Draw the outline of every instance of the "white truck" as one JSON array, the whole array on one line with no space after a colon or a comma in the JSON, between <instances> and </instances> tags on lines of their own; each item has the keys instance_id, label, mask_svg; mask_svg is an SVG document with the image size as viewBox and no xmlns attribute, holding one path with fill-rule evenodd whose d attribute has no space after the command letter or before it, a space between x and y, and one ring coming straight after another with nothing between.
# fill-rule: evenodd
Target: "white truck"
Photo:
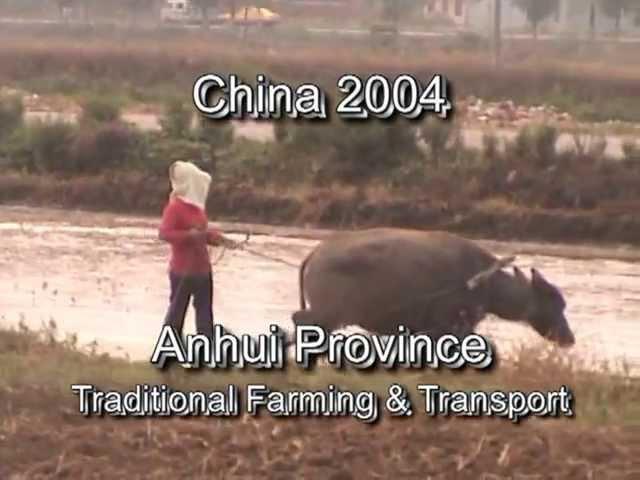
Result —
<instances>
[{"instance_id":1,"label":"white truck","mask_svg":"<svg viewBox=\"0 0 640 480\"><path fill-rule=\"evenodd\" d=\"M162 23L197 23L202 21L202 14L200 9L196 8L190 0L166 0L166 1L160 12Z\"/></svg>"}]
</instances>

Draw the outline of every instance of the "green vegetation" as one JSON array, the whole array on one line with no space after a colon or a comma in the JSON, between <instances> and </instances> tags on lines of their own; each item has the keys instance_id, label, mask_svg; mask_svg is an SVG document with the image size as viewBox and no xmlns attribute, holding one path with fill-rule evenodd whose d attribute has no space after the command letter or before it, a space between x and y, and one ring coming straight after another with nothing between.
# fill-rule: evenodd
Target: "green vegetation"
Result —
<instances>
[{"instance_id":1,"label":"green vegetation","mask_svg":"<svg viewBox=\"0 0 640 480\"><path fill-rule=\"evenodd\" d=\"M80 124L95 124L112 122L116 122L120 119L121 113L121 106L116 100L111 97L102 96L87 98L82 104L83 115L80 119Z\"/></svg>"},{"instance_id":2,"label":"green vegetation","mask_svg":"<svg viewBox=\"0 0 640 480\"><path fill-rule=\"evenodd\" d=\"M164 115L161 117L160 123L162 130L167 136L177 138L186 136L190 130L194 112L192 107L184 102L179 98L171 98L166 102Z\"/></svg>"},{"instance_id":3,"label":"green vegetation","mask_svg":"<svg viewBox=\"0 0 640 480\"><path fill-rule=\"evenodd\" d=\"M625 147L626 161L616 162L603 157L604 144L595 142L588 145L576 138L576 152L557 152L555 148L558 132L550 126L530 126L522 129L514 140L501 151L492 137L486 138L483 152L468 149L459 136L454 122L431 118L419 125L404 121L355 123L338 120L320 124L285 122L278 127L279 142L267 143L234 139L230 125L226 122L201 119L195 129L189 125L191 118L184 109L170 110L162 121L162 131L141 132L119 121L76 126L59 122L34 124L17 128L3 148L8 166L30 173L44 172L62 174L108 173L114 169L164 174L169 164L178 159L189 159L216 173L217 182L267 186L341 185L345 187L378 185L391 192L429 191L432 201L455 202L461 207L506 194L515 207L592 210L616 201L638 202L636 181L640 165L634 161L637 147L632 141Z\"/></svg>"},{"instance_id":4,"label":"green vegetation","mask_svg":"<svg viewBox=\"0 0 640 480\"><path fill-rule=\"evenodd\" d=\"M0 97L0 141L6 140L7 136L8 136L22 126L23 122L24 108L21 98L15 95L10 95L12 96Z\"/></svg>"},{"instance_id":5,"label":"green vegetation","mask_svg":"<svg viewBox=\"0 0 640 480\"><path fill-rule=\"evenodd\" d=\"M76 170L77 165L71 155L71 144L73 140L74 128L69 124L62 122L49 123L39 122L15 131L10 139L3 147L9 159L8 163L9 167L19 167L27 171L35 172L42 171L54 171L63 172Z\"/></svg>"},{"instance_id":6,"label":"green vegetation","mask_svg":"<svg viewBox=\"0 0 640 480\"><path fill-rule=\"evenodd\" d=\"M54 173L62 175L81 174L92 174L112 170L126 165L131 166L144 157L147 150L145 143L146 137L117 119L117 114L103 103L89 102L79 125L57 120L51 122L40 120L28 125L12 122L1 124L6 131L5 140L0 147L0 156L5 158L4 163L7 167L30 172ZM0 110L4 103L0 98Z\"/></svg>"},{"instance_id":7,"label":"green vegetation","mask_svg":"<svg viewBox=\"0 0 640 480\"><path fill-rule=\"evenodd\" d=\"M336 119L326 122L285 121L277 125L276 141L263 143L234 137L231 124L199 117L195 124L187 106L178 101L169 101L158 131L141 131L117 118L112 107L94 108L82 123L37 122L24 125L10 115L1 127L6 139L0 146L0 157L6 169L0 187L0 201L41 202L101 209L155 212L162 202L167 168L175 160L192 160L216 176L210 200L213 212L224 219L267 223L310 223L322 226L359 226L381 224L443 228L470 235L488 235L497 238L562 241L640 242L640 225L636 214L640 201L637 186L640 176L637 142L629 141L623 147L625 157L618 161L605 157L606 142L601 138L575 136L574 151L556 151L557 130L547 125L528 125L502 148L496 138L486 134L481 151L466 147L455 121L428 117L422 121L356 122ZM20 111L13 98L0 106L3 111Z\"/></svg>"}]
</instances>

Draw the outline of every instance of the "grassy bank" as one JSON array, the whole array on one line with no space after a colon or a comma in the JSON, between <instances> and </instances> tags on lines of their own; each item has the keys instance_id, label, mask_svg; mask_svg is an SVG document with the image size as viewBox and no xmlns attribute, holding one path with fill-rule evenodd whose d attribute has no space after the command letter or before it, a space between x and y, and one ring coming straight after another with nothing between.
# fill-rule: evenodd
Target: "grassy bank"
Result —
<instances>
[{"instance_id":1,"label":"grassy bank","mask_svg":"<svg viewBox=\"0 0 640 480\"><path fill-rule=\"evenodd\" d=\"M616 209L589 211L528 208L524 206L514 206L501 199L492 200L469 206L452 208L436 201L427 193L389 196L385 191L374 187L363 190L351 188L257 188L250 185L230 185L216 184L211 191L208 210L213 221L257 223L276 225L304 225L325 228L360 228L383 225L425 229L442 229L470 236L508 240L541 241L572 243L617 243L640 244L640 220L629 206L621 205L622 211ZM134 173L115 175L80 177L70 179L15 173L0 175L0 202L25 204L35 206L56 206L89 210L160 215L168 194L167 178Z\"/></svg>"},{"instance_id":2,"label":"grassy bank","mask_svg":"<svg viewBox=\"0 0 640 480\"><path fill-rule=\"evenodd\" d=\"M103 356L77 344L72 337L62 341L51 328L41 332L1 329L0 340L0 475L4 478L85 478L111 478L128 474L152 479L178 473L193 478L266 476L273 478L325 477L330 478L360 478L364 475L447 478L477 479L483 474L503 475L548 475L557 478L629 478L638 468L640 387L636 380L600 373L590 373L558 353L526 349L512 362L503 362L489 372L437 370L400 373L378 371L365 373L321 367L309 372L290 367L286 371L259 372L187 372L178 367L163 374L147 363L132 363ZM331 383L352 391L373 390L385 399L388 386L397 381L412 391L416 384L434 383L451 390L554 390L566 384L574 395L574 417L540 420L529 419L518 425L499 419L428 418L421 410L416 396L413 418L402 420L384 417L377 425L367 425L347 418L331 419L296 418L287 420L261 415L220 420L208 418L142 419L83 418L78 412L78 400L70 390L70 384L89 383L102 390L130 391L139 383L164 384L183 391L220 389L230 384L264 383L275 390L324 389Z\"/></svg>"}]
</instances>

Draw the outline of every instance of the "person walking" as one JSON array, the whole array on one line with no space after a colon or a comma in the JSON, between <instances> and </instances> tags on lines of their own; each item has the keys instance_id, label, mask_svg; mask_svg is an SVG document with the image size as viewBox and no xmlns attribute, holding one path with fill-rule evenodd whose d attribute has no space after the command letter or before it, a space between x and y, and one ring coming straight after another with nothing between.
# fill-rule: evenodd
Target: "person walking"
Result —
<instances>
[{"instance_id":1,"label":"person walking","mask_svg":"<svg viewBox=\"0 0 640 480\"><path fill-rule=\"evenodd\" d=\"M209 245L236 248L237 244L226 238L217 229L209 228L206 210L206 202L212 177L191 162L176 161L169 167L169 174L172 190L168 202L164 208L158 234L160 239L171 244L171 254L169 269L170 297L164 324L173 327L177 335L181 338L189 301L193 298L197 334L213 337L213 276L208 249Z\"/></svg>"}]
</instances>

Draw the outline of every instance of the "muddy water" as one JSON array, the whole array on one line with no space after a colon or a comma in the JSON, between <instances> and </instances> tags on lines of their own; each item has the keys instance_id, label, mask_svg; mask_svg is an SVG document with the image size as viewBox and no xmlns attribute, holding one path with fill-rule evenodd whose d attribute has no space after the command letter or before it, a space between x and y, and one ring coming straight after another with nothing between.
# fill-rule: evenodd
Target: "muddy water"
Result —
<instances>
[{"instance_id":1,"label":"muddy water","mask_svg":"<svg viewBox=\"0 0 640 480\"><path fill-rule=\"evenodd\" d=\"M114 353L120 352L136 359L146 359L154 346L166 306L168 290L166 271L168 247L156 239L156 219L121 217L115 215L0 206L0 324L16 324L21 320L36 328L54 319L61 331L77 333L83 345L95 340L105 349ZM578 259L546 255L534 252L562 251L561 246L506 244L491 242L498 254L517 253L519 267L526 268L534 265L566 293L568 305L567 315L576 333L577 346L571 353L591 362L617 364L624 360L632 366L635 374L640 372L640 276L637 251L626 250L627 260L611 260L597 250ZM266 332L272 322L291 329L290 315L298 303L296 268L240 251L226 251L215 267L215 319L237 332L254 334ZM271 228L272 235L253 235L250 240L253 250L297 263L316 244L316 240L291 237L290 231ZM495 319L489 319L481 325L480 331L491 336L501 348L543 341L527 327ZM193 314L190 310L187 319L187 332L193 331ZM221 251L212 248L212 259L216 259ZM242 240L240 233L229 235Z\"/></svg>"}]
</instances>

